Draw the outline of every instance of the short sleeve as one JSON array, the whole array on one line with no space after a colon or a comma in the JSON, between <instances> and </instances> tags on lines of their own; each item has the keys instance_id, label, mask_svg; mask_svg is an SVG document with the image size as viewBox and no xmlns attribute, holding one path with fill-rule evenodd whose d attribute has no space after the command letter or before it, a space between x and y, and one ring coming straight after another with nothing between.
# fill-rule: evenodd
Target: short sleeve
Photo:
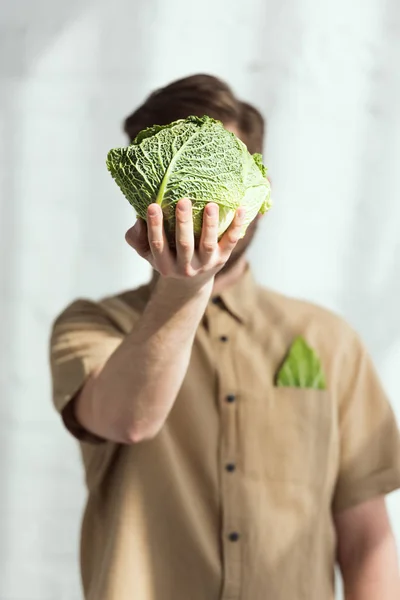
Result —
<instances>
[{"instance_id":1,"label":"short sleeve","mask_svg":"<svg viewBox=\"0 0 400 600\"><path fill-rule=\"evenodd\" d=\"M380 495L384 495L400 487L400 442L399 429L393 412L382 386L371 358L357 336L353 336L347 345L347 349L340 380L339 416L340 458L339 470L333 504L333 510L337 512L366 501Z\"/></svg>"},{"instance_id":2,"label":"short sleeve","mask_svg":"<svg viewBox=\"0 0 400 600\"><path fill-rule=\"evenodd\" d=\"M77 300L66 309L55 321L52 331L50 345L50 356L53 402L56 408L60 413L67 428L73 435L81 441L92 443L99 443L104 440L88 432L80 426L74 415L74 400L88 378L94 371L103 366L124 338L124 333L116 324L101 305L85 300Z\"/></svg>"}]
</instances>

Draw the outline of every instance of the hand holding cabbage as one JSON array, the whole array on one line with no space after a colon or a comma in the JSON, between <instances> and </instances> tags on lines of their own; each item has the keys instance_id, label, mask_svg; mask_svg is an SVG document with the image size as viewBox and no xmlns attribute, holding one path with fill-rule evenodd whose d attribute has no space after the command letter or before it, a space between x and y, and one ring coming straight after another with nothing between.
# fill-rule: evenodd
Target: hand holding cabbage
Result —
<instances>
[{"instance_id":1,"label":"hand holding cabbage","mask_svg":"<svg viewBox=\"0 0 400 600\"><path fill-rule=\"evenodd\" d=\"M165 126L154 126L139 133L131 145L125 148L112 149L108 154L107 167L123 193L136 211L138 217L147 220L147 207L154 202L161 207L164 219L164 225L168 241L171 246L175 246L175 213L178 200L189 197L192 203L193 226L196 243L200 238L204 207L210 202L215 202L219 208L218 238L224 233L232 221L236 211L241 205L246 212L241 232L242 238L248 226L259 212L264 213L270 208L270 187L260 153L251 155L243 142L232 133L226 130L220 122L206 116L201 118L192 116Z\"/></svg>"}]
</instances>

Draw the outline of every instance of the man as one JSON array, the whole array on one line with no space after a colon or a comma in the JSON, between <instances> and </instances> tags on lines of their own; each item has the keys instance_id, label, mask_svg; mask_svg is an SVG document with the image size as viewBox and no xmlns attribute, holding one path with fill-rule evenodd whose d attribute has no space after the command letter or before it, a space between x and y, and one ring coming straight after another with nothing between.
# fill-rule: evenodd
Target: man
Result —
<instances>
[{"instance_id":1,"label":"man","mask_svg":"<svg viewBox=\"0 0 400 600\"><path fill-rule=\"evenodd\" d=\"M211 203L206 207L200 245L194 250L190 200L181 199L176 212L176 255L169 250L164 234L161 207L149 206L147 224L139 220L125 236L130 246L153 266L155 276L149 285L95 302L78 299L56 321L52 335L51 356L55 404L69 430L80 440L88 490L88 500L82 527L81 562L83 584L86 600L332 600L335 559L343 574L346 600L394 600L399 597L399 579L395 544L385 508L384 495L400 486L399 436L394 418L370 359L357 336L340 318L317 306L285 297L255 285L244 255L258 225L255 219L243 240L238 241L243 211L239 209L227 233L217 242L218 205ZM141 129L192 115L216 117L245 141L251 152L260 152L263 140L263 120L257 110L237 99L226 84L205 74L182 79L152 94L125 122L125 130L131 141ZM326 390L276 385L276 375L299 335L314 350L324 372Z\"/></svg>"}]
</instances>

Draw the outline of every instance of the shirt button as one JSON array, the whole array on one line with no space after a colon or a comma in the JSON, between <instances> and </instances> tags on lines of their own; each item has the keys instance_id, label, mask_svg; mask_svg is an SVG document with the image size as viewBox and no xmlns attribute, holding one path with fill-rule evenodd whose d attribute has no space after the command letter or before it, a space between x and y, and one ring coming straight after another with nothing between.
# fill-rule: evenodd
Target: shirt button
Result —
<instances>
[{"instance_id":1,"label":"shirt button","mask_svg":"<svg viewBox=\"0 0 400 600\"><path fill-rule=\"evenodd\" d=\"M226 396L226 400L228 403L232 403L234 402L236 398L235 395L231 394L230 394Z\"/></svg>"},{"instance_id":2,"label":"shirt button","mask_svg":"<svg viewBox=\"0 0 400 600\"><path fill-rule=\"evenodd\" d=\"M226 467L226 471L231 472L235 471L236 467L234 463L228 463L227 465L226 463L225 469Z\"/></svg>"},{"instance_id":3,"label":"shirt button","mask_svg":"<svg viewBox=\"0 0 400 600\"><path fill-rule=\"evenodd\" d=\"M240 536L239 535L237 532L231 532L228 537L231 542L235 542L238 541Z\"/></svg>"},{"instance_id":4,"label":"shirt button","mask_svg":"<svg viewBox=\"0 0 400 600\"><path fill-rule=\"evenodd\" d=\"M226 342L228 341L228 337L226 335L222 335L221 337L220 335L220 341L222 342Z\"/></svg>"}]
</instances>

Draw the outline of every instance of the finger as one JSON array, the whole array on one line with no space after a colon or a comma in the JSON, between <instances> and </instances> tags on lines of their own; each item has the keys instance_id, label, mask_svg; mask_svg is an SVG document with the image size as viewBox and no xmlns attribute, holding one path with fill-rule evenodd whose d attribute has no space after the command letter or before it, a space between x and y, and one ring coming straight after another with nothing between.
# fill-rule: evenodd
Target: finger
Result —
<instances>
[{"instance_id":1,"label":"finger","mask_svg":"<svg viewBox=\"0 0 400 600\"><path fill-rule=\"evenodd\" d=\"M228 257L231 253L235 247L241 236L242 227L244 222L245 216L245 209L241 207L237 210L234 218L231 224L227 230L224 234L219 243L219 247L222 254Z\"/></svg>"},{"instance_id":2,"label":"finger","mask_svg":"<svg viewBox=\"0 0 400 600\"><path fill-rule=\"evenodd\" d=\"M125 237L126 242L143 258L147 259L151 254L147 234L147 229L145 221L139 218L134 225L126 232Z\"/></svg>"},{"instance_id":3,"label":"finger","mask_svg":"<svg viewBox=\"0 0 400 600\"><path fill-rule=\"evenodd\" d=\"M201 260L204 262L208 261L215 252L218 246L218 233L219 211L218 205L214 203L210 203L204 208L202 229L199 247L199 252Z\"/></svg>"},{"instance_id":4,"label":"finger","mask_svg":"<svg viewBox=\"0 0 400 600\"><path fill-rule=\"evenodd\" d=\"M161 207L154 203L149 206L147 212L147 223L148 241L151 252L154 259L154 266L161 274L165 274L172 266L172 259L165 234L163 222L163 215Z\"/></svg>"},{"instance_id":5,"label":"finger","mask_svg":"<svg viewBox=\"0 0 400 600\"><path fill-rule=\"evenodd\" d=\"M186 199L182 199L177 203L176 210L176 248L178 265L185 270L189 266L192 260L194 251L194 238L192 214L192 204L190 200Z\"/></svg>"}]
</instances>

